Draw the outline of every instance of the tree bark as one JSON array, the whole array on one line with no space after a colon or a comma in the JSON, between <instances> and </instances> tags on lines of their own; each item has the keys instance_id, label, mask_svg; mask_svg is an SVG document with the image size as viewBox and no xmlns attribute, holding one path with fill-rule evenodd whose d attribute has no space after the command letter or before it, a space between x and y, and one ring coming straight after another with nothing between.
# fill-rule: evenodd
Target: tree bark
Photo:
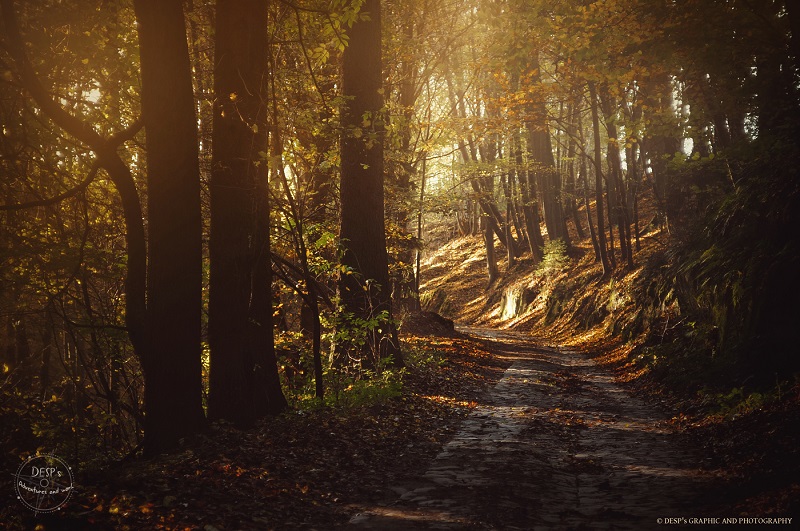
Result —
<instances>
[{"instance_id":1,"label":"tree bark","mask_svg":"<svg viewBox=\"0 0 800 531\"><path fill-rule=\"evenodd\" d=\"M134 0L139 34L142 83L142 107L147 150L149 255L147 291L147 354L141 359L145 375L146 433L145 451L152 454L174 447L180 439L201 429L204 422L201 398L200 326L201 322L202 236L197 128L184 16L181 0Z\"/></svg>"},{"instance_id":2,"label":"tree bark","mask_svg":"<svg viewBox=\"0 0 800 531\"><path fill-rule=\"evenodd\" d=\"M281 411L286 405L277 376L273 336L271 273L267 178L268 166L259 154L267 151L268 34L267 19L268 0L218 0L215 21L214 84L215 99L212 144L212 169L210 185L210 241L209 345L210 350L209 417L226 419L247 427L265 413Z\"/></svg>"},{"instance_id":3,"label":"tree bark","mask_svg":"<svg viewBox=\"0 0 800 531\"><path fill-rule=\"evenodd\" d=\"M488 278L488 282L487 287L490 287L499 277L499 272L496 255L494 247L494 231L488 221L488 217L484 214L481 219L483 223L483 232L486 254L486 259Z\"/></svg>"},{"instance_id":4,"label":"tree bark","mask_svg":"<svg viewBox=\"0 0 800 531\"><path fill-rule=\"evenodd\" d=\"M575 161L577 154L577 136L576 131L580 113L579 109L577 105L570 105L568 110L569 120L569 124L567 130L568 139L567 156L567 167L566 190L567 197L565 202L568 213L572 215L576 231L578 238L583 239L585 235L579 216L576 198L577 198L577 183L575 165Z\"/></svg>"},{"instance_id":5,"label":"tree bark","mask_svg":"<svg viewBox=\"0 0 800 531\"><path fill-rule=\"evenodd\" d=\"M530 122L526 124L528 131L528 145L529 161L535 165L535 169L540 185L545 217L545 223L548 233L548 238L551 242L560 238L569 249L571 243L566 228L565 218L561 194L561 177L556 167L552 149L552 145L548 126L546 120L547 113L543 101L535 104L534 113L541 118L538 123ZM531 67L535 72L534 81L539 83L539 64L538 57L534 56Z\"/></svg>"},{"instance_id":6,"label":"tree bark","mask_svg":"<svg viewBox=\"0 0 800 531\"><path fill-rule=\"evenodd\" d=\"M606 247L604 215L603 212L603 187L602 164L602 152L600 136L599 116L598 109L598 101L595 86L593 82L589 82L590 101L594 142L595 187L596 197L598 246L603 272L603 277L608 276L611 272L611 268Z\"/></svg>"},{"instance_id":7,"label":"tree bark","mask_svg":"<svg viewBox=\"0 0 800 531\"><path fill-rule=\"evenodd\" d=\"M339 288L344 311L364 320L379 318L380 324L368 333L365 348L361 354L363 366L375 368L379 360L392 356L395 364L402 364L395 326L392 322L392 312L384 218L384 177L383 144L385 128L382 116L381 0L366 0L361 9L369 19L359 19L350 30L350 41L343 55L342 80L342 91L346 102L341 111L342 130L341 143L341 204L340 239L343 249L342 264L354 273L342 275Z\"/></svg>"},{"instance_id":8,"label":"tree bark","mask_svg":"<svg viewBox=\"0 0 800 531\"><path fill-rule=\"evenodd\" d=\"M601 86L600 99L605 120L608 139L607 150L607 156L609 168L608 194L610 223L611 227L615 222L618 230L622 260L626 260L628 267L633 268L630 234L629 220L627 212L626 190L624 185L622 172L620 150L618 142L618 134L614 114L614 103L606 86Z\"/></svg>"},{"instance_id":9,"label":"tree bark","mask_svg":"<svg viewBox=\"0 0 800 531\"><path fill-rule=\"evenodd\" d=\"M539 262L543 257L543 250L544 242L541 232L535 193L536 190L531 170L521 170L523 162L521 143L519 137L519 132L516 136L515 160L519 169L519 177L520 193L522 201L522 207L528 240L529 248L535 264Z\"/></svg>"}]
</instances>

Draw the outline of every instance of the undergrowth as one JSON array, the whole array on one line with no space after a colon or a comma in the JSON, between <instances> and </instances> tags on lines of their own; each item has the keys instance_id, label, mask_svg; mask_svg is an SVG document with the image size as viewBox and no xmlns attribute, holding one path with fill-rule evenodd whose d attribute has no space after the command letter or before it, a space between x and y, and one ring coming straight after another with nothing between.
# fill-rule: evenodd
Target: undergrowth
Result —
<instances>
[{"instance_id":1,"label":"undergrowth","mask_svg":"<svg viewBox=\"0 0 800 531\"><path fill-rule=\"evenodd\" d=\"M413 343L402 342L404 367L398 369L390 358L381 360L376 370L354 370L350 367L328 367L323 375L326 386L326 393L322 401L314 397L314 381L310 378L303 382L301 389L292 396L292 407L299 410L330 408L345 410L373 406L402 395L404 390L404 379L411 371L420 372L432 371L446 363L446 359L443 354L430 344L418 341Z\"/></svg>"}]
</instances>

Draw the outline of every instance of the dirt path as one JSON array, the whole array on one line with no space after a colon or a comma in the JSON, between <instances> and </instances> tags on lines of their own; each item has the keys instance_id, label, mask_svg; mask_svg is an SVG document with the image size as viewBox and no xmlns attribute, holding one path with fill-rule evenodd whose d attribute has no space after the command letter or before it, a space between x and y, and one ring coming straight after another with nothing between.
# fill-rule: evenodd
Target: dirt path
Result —
<instances>
[{"instance_id":1,"label":"dirt path","mask_svg":"<svg viewBox=\"0 0 800 531\"><path fill-rule=\"evenodd\" d=\"M708 516L699 500L707 500L713 479L699 472L699 457L683 449L659 412L624 390L585 354L532 347L526 335L470 328L469 334L494 341L498 355L513 360L503 377L431 463L428 469L416 483L391 486L397 497L384 506L368 507L351 518L351 527L369 529L646 529L658 527L659 518Z\"/></svg>"}]
</instances>

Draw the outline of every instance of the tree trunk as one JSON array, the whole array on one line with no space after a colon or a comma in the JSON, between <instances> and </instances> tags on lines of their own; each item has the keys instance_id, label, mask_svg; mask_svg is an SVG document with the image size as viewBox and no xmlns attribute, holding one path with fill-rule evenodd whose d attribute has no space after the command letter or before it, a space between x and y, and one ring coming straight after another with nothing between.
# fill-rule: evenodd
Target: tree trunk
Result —
<instances>
[{"instance_id":1,"label":"tree trunk","mask_svg":"<svg viewBox=\"0 0 800 531\"><path fill-rule=\"evenodd\" d=\"M345 312L365 320L378 319L381 323L367 334L365 349L361 352L362 363L369 368L375 368L379 360L391 356L396 364L402 364L395 328L393 324L385 232L384 209L383 143L385 128L382 117L381 11L380 0L366 0L361 9L369 15L369 20L361 19L354 24L350 32L350 41L343 55L342 90L346 102L342 107L341 166L341 203L340 240L343 247L342 264L354 273L342 275L340 283L340 295Z\"/></svg>"},{"instance_id":2,"label":"tree trunk","mask_svg":"<svg viewBox=\"0 0 800 531\"><path fill-rule=\"evenodd\" d=\"M566 207L568 211L572 216L578 238L585 239L585 234L579 216L577 202L577 185L575 165L575 161L577 154L577 136L576 131L580 113L578 105L570 105L568 112L570 118L569 125L567 129L568 141L567 160L566 197Z\"/></svg>"},{"instance_id":3,"label":"tree trunk","mask_svg":"<svg viewBox=\"0 0 800 531\"><path fill-rule=\"evenodd\" d=\"M662 73L656 75L643 84L644 106L650 112L643 117L651 124L647 131L652 129L657 134L648 134L641 142L645 160L648 160L653 177L653 189L658 207L660 218L664 220L668 226L671 215L671 209L668 199L668 162L674 155L680 151L680 140L678 136L677 118L673 110L673 87L668 74Z\"/></svg>"},{"instance_id":4,"label":"tree trunk","mask_svg":"<svg viewBox=\"0 0 800 531\"><path fill-rule=\"evenodd\" d=\"M483 226L483 232L486 254L486 258L488 278L488 282L487 287L490 287L499 277L499 271L494 246L494 235L495 233L488 221L486 214L481 218Z\"/></svg>"},{"instance_id":5,"label":"tree trunk","mask_svg":"<svg viewBox=\"0 0 800 531\"><path fill-rule=\"evenodd\" d=\"M603 187L602 164L602 152L600 134L598 107L598 101L595 86L593 82L589 82L590 102L592 117L594 153L597 223L598 247L603 270L603 277L608 276L611 272L611 268L606 247L605 232L605 227L603 209Z\"/></svg>"},{"instance_id":6,"label":"tree trunk","mask_svg":"<svg viewBox=\"0 0 800 531\"><path fill-rule=\"evenodd\" d=\"M542 118L540 123L527 123L528 133L528 144L529 162L533 163L541 185L541 193L549 241L561 239L569 249L571 243L567 232L561 194L561 177L556 167L552 149L552 145L548 126L546 120L547 113L543 102L538 102L534 110L536 115ZM538 83L540 78L538 58L534 55L532 62L532 68L534 72L534 81Z\"/></svg>"},{"instance_id":7,"label":"tree trunk","mask_svg":"<svg viewBox=\"0 0 800 531\"><path fill-rule=\"evenodd\" d=\"M607 154L609 169L609 182L608 191L610 225L617 224L622 259L626 260L628 267L633 267L629 225L626 201L626 192L623 180L620 151L614 109L614 102L606 87L602 86L600 93L600 98L605 120L608 139Z\"/></svg>"},{"instance_id":8,"label":"tree trunk","mask_svg":"<svg viewBox=\"0 0 800 531\"><path fill-rule=\"evenodd\" d=\"M267 151L268 36L267 19L268 0L218 0L215 23L214 81L215 103L212 144L212 170L210 186L211 224L209 246L210 259L209 338L210 354L209 417L226 419L246 427L268 412L278 412L286 406L277 377L273 338L271 261L269 241L268 168L258 153Z\"/></svg>"},{"instance_id":9,"label":"tree trunk","mask_svg":"<svg viewBox=\"0 0 800 531\"><path fill-rule=\"evenodd\" d=\"M535 264L539 262L543 256L543 248L544 244L541 232L538 214L538 208L536 204L535 187L531 185L534 183L531 170L522 171L523 159L519 133L516 134L515 160L518 168L519 174L520 196L521 194L523 215L527 232L529 248Z\"/></svg>"},{"instance_id":10,"label":"tree trunk","mask_svg":"<svg viewBox=\"0 0 800 531\"><path fill-rule=\"evenodd\" d=\"M142 83L142 110L146 133L148 188L149 254L147 292L147 352L142 361L145 377L146 431L146 450L150 455L175 446L180 439L201 429L204 421L201 399L200 327L201 323L202 235L197 129L184 17L181 0L134 0L139 34Z\"/></svg>"},{"instance_id":11,"label":"tree trunk","mask_svg":"<svg viewBox=\"0 0 800 531\"><path fill-rule=\"evenodd\" d=\"M513 236L511 230L512 229L511 225L513 216L512 209L512 201L510 189L510 174L504 174L501 178L501 184L503 188L504 196L506 203L506 211L504 229L506 241L513 241ZM507 248L507 256L508 266L509 270L515 263L516 257L514 250L516 246L509 245Z\"/></svg>"},{"instance_id":12,"label":"tree trunk","mask_svg":"<svg viewBox=\"0 0 800 531\"><path fill-rule=\"evenodd\" d=\"M250 357L246 360L252 373L252 395L254 402L254 414L257 418L269 414L276 414L286 409L288 405L281 388L274 345L273 310L273 280L270 235L270 212L268 174L262 164L255 181L256 200L255 205L255 227L253 235L252 291L248 315L248 332Z\"/></svg>"},{"instance_id":13,"label":"tree trunk","mask_svg":"<svg viewBox=\"0 0 800 531\"><path fill-rule=\"evenodd\" d=\"M601 259L600 247L592 218L591 209L589 198L588 171L586 163L586 156L582 157L580 171L580 175L583 186L583 196L588 227L593 248L595 255L595 261L600 263Z\"/></svg>"},{"instance_id":14,"label":"tree trunk","mask_svg":"<svg viewBox=\"0 0 800 531\"><path fill-rule=\"evenodd\" d=\"M423 225L425 191L427 172L427 153L423 153L420 180L419 203L417 217L417 237L418 247L416 251L415 264L415 273L414 277L415 283L414 288L416 305L415 310L422 311L420 299L421 265L422 247Z\"/></svg>"}]
</instances>

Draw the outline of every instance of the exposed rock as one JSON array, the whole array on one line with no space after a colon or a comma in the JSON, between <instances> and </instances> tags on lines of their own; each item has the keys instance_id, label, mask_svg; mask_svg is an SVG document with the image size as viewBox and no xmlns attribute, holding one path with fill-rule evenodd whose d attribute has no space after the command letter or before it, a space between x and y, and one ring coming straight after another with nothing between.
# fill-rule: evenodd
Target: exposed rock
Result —
<instances>
[{"instance_id":1,"label":"exposed rock","mask_svg":"<svg viewBox=\"0 0 800 531\"><path fill-rule=\"evenodd\" d=\"M406 315L403 319L400 329L401 333L422 336L454 336L461 335L455 329L455 325L454 321L431 311L416 311Z\"/></svg>"}]
</instances>

